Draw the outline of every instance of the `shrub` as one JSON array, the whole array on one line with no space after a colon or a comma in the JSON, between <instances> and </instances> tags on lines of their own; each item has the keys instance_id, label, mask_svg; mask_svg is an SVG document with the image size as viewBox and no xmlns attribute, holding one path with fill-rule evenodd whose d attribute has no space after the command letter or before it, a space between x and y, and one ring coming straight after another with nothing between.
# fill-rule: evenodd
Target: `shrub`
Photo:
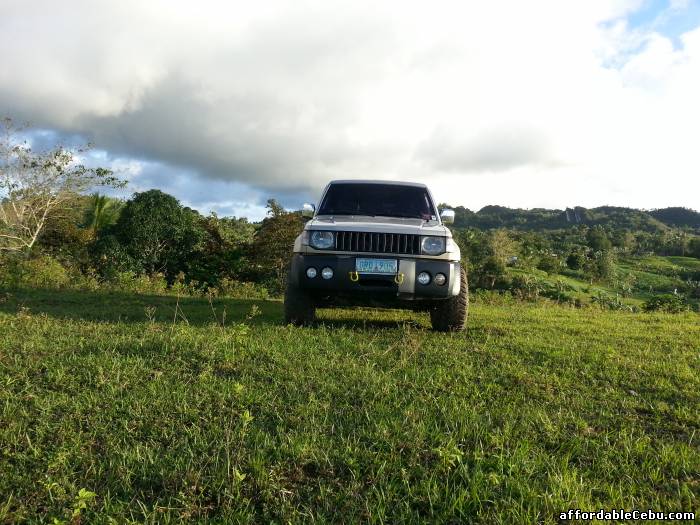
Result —
<instances>
[{"instance_id":1,"label":"shrub","mask_svg":"<svg viewBox=\"0 0 700 525\"><path fill-rule=\"evenodd\" d=\"M689 310L688 306L680 296L669 294L664 295L657 295L646 301L643 305L644 311L650 312L654 311L670 313L677 313Z\"/></svg>"},{"instance_id":2,"label":"shrub","mask_svg":"<svg viewBox=\"0 0 700 525\"><path fill-rule=\"evenodd\" d=\"M533 301L537 300L545 290L546 283L536 278L529 275L517 275L512 278L511 291L518 299Z\"/></svg>"},{"instance_id":3,"label":"shrub","mask_svg":"<svg viewBox=\"0 0 700 525\"><path fill-rule=\"evenodd\" d=\"M256 283L250 282L238 281L228 278L224 278L220 280L218 287L218 292L220 296L239 299L266 299L270 297L267 288Z\"/></svg>"},{"instance_id":4,"label":"shrub","mask_svg":"<svg viewBox=\"0 0 700 525\"><path fill-rule=\"evenodd\" d=\"M544 271L549 274L555 273L559 271L561 263L559 259L555 255L549 254L545 254L540 257L537 266L538 269Z\"/></svg>"},{"instance_id":5,"label":"shrub","mask_svg":"<svg viewBox=\"0 0 700 525\"><path fill-rule=\"evenodd\" d=\"M70 284L70 277L68 271L55 259L47 255L43 255L38 257L30 259L25 259L17 257L6 258L0 267L0 285L10 288L29 286L41 288L61 288Z\"/></svg>"},{"instance_id":6,"label":"shrub","mask_svg":"<svg viewBox=\"0 0 700 525\"><path fill-rule=\"evenodd\" d=\"M167 292L168 286L163 274L157 273L150 276L144 275L138 275L131 271L126 271L122 272L115 272L107 282L107 286L111 289L117 291L126 291L143 294L152 294L161 295Z\"/></svg>"},{"instance_id":7,"label":"shrub","mask_svg":"<svg viewBox=\"0 0 700 525\"><path fill-rule=\"evenodd\" d=\"M591 296L591 303L598 305L601 309L633 312L638 311L636 307L623 302L617 294L613 297L600 292L599 292L597 296Z\"/></svg>"},{"instance_id":8,"label":"shrub","mask_svg":"<svg viewBox=\"0 0 700 525\"><path fill-rule=\"evenodd\" d=\"M470 300L476 303L498 306L512 305L516 303L516 298L511 293L507 291L486 290L480 289L471 294Z\"/></svg>"},{"instance_id":9,"label":"shrub","mask_svg":"<svg viewBox=\"0 0 700 525\"><path fill-rule=\"evenodd\" d=\"M566 260L566 264L569 269L578 270L583 269L586 262L586 258L585 254L579 251L572 251L568 256Z\"/></svg>"}]
</instances>

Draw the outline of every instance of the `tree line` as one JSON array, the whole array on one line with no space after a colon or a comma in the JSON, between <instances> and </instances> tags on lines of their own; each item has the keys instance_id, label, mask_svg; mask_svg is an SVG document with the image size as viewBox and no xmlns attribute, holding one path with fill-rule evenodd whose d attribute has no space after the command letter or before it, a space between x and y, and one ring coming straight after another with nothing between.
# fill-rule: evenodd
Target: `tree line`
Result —
<instances>
[{"instance_id":1,"label":"tree line","mask_svg":"<svg viewBox=\"0 0 700 525\"><path fill-rule=\"evenodd\" d=\"M4 120L0 144L0 275L0 284L35 280L36 272L44 272L44 281L62 281L70 275L88 278L96 287L103 283L127 283L136 277L158 277L166 287L185 286L191 291L224 290L240 283L254 283L273 294L281 293L294 240L303 228L305 220L299 212L287 211L273 198L267 202L267 215L261 222L250 222L246 218L220 217L214 213L204 215L181 204L176 198L156 189L137 193L123 201L99 193L85 194L96 187L119 187L126 184L107 169L87 167L80 162L89 147L73 149L59 145L46 151L32 151L9 119ZM500 220L496 224L532 223L557 216L557 210L515 210L492 205L475 214L457 206L457 219L453 232L462 250L464 264L468 267L472 289L510 290L525 296L540 293L526 274L513 275L509 267L600 282L614 283L622 292L633 284L616 282L618 257L655 254L700 257L700 237L689 227L642 228L618 209L577 210L574 216L577 223L554 229L483 227L483 220ZM680 222L692 220L693 216L682 209L658 214ZM596 213L608 217L604 223L590 224ZM690 283L700 281L700 275L681 276ZM561 295L561 290L549 290L553 294Z\"/></svg>"}]
</instances>

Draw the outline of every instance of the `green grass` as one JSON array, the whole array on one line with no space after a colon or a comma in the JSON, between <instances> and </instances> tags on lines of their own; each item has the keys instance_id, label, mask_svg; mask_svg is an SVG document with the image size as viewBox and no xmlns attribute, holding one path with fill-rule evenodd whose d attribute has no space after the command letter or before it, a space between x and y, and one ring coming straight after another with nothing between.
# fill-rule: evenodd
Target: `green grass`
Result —
<instances>
[{"instance_id":1,"label":"green grass","mask_svg":"<svg viewBox=\"0 0 700 525\"><path fill-rule=\"evenodd\" d=\"M640 307L646 301L660 294L670 294L676 292L687 296L687 279L692 278L697 280L700 273L700 259L675 256L624 256L617 261L615 277L606 282L600 281L591 282L582 271L562 269L563 274L557 273L549 274L541 270L532 268L507 268L508 276L526 276L546 284L555 289L557 282L564 284L563 294L584 304L591 304L597 296L617 297L625 305ZM686 298L692 309L700 310L700 301L694 296ZM625 291L622 286L623 282L631 285L631 290Z\"/></svg>"},{"instance_id":2,"label":"green grass","mask_svg":"<svg viewBox=\"0 0 700 525\"><path fill-rule=\"evenodd\" d=\"M86 523L131 522L406 522L555 523L559 512L567 509L634 508L673 511L700 509L700 317L696 314L669 315L629 314L537 306L473 306L468 335L430 333L425 316L401 312L326 311L319 327L297 328L282 325L280 302L182 300L176 316L174 297L29 291L0 296L0 522L51 522L55 518L69 521L74 507L85 504L79 519Z\"/></svg>"}]
</instances>

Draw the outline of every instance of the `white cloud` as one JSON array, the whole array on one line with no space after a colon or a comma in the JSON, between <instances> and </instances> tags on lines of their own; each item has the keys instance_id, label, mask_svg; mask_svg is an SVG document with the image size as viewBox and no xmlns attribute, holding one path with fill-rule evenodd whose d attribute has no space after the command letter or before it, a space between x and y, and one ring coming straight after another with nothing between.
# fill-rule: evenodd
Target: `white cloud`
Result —
<instances>
[{"instance_id":1,"label":"white cloud","mask_svg":"<svg viewBox=\"0 0 700 525\"><path fill-rule=\"evenodd\" d=\"M613 204L653 207L673 204L700 207L699 163L692 137L699 118L696 97L700 83L700 32L686 33L678 50L662 35L628 28L623 17L640 6L641 0L601 0L575 3L546 0L534 2L501 1L477 3L279 1L260 4L169 1L38 1L0 0L0 49L6 50L0 70L0 110L31 119L36 125L85 134L115 154L180 167L176 188L186 202L188 185L211 195L198 201L213 207L242 201L227 191L242 191L243 185L216 185L205 180L233 181L263 189L246 196L288 191L319 191L328 178L400 178L430 182L439 199L474 207L494 203L528 207Z\"/></svg>"}]
</instances>

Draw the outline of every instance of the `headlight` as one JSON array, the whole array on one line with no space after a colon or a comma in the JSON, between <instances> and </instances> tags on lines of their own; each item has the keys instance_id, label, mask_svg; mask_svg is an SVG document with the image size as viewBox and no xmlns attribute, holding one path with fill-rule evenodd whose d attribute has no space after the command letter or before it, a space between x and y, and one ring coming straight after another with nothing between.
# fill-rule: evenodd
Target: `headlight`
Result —
<instances>
[{"instance_id":1,"label":"headlight","mask_svg":"<svg viewBox=\"0 0 700 525\"><path fill-rule=\"evenodd\" d=\"M445 237L423 237L421 243L421 253L429 255L439 255L445 252Z\"/></svg>"},{"instance_id":2,"label":"headlight","mask_svg":"<svg viewBox=\"0 0 700 525\"><path fill-rule=\"evenodd\" d=\"M310 239L310 244L313 248L320 249L327 249L331 248L334 244L334 235L332 232L320 231L312 231Z\"/></svg>"}]
</instances>

